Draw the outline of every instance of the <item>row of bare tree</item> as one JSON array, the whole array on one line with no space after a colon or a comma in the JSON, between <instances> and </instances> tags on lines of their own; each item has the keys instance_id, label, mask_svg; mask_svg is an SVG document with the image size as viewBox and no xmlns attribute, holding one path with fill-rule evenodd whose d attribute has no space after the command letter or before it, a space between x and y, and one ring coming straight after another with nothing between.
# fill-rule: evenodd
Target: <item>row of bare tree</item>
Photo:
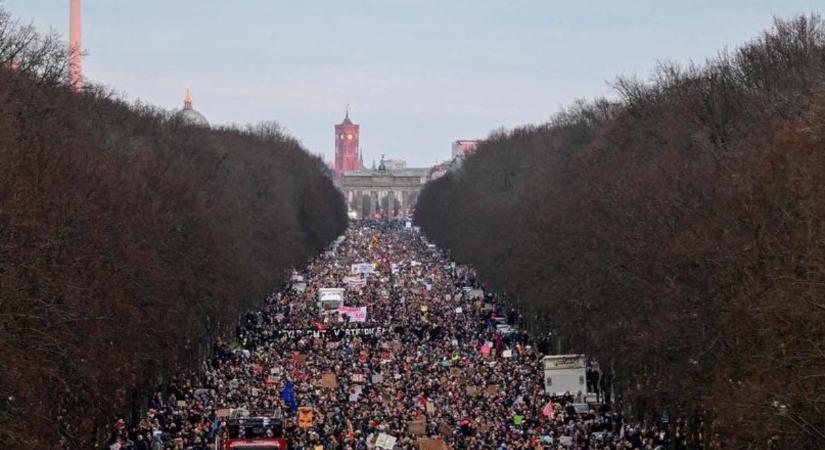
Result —
<instances>
[{"instance_id":1,"label":"row of bare tree","mask_svg":"<svg viewBox=\"0 0 825 450\"><path fill-rule=\"evenodd\" d=\"M650 81L618 80L619 101L580 102L544 124L491 135L459 170L427 185L419 199L416 219L431 238L459 259L475 265L494 289L509 293L533 333L560 337L563 352L587 352L614 370L626 405L641 417L654 417L661 408L695 420L693 439L716 448L825 448L825 26L818 16L776 22L774 28L737 50L725 52L700 66L661 65Z\"/></svg>"},{"instance_id":2,"label":"row of bare tree","mask_svg":"<svg viewBox=\"0 0 825 450\"><path fill-rule=\"evenodd\" d=\"M346 227L345 206L323 163L270 123L238 130L188 126L174 114L143 105L130 105L93 86L78 94L67 89L65 43L21 25L0 9L0 448L50 448L63 438L68 446L86 449L113 415L138 409L158 385L180 373L195 369L219 334L236 324L238 315L257 303L295 267L319 251Z\"/></svg>"}]
</instances>

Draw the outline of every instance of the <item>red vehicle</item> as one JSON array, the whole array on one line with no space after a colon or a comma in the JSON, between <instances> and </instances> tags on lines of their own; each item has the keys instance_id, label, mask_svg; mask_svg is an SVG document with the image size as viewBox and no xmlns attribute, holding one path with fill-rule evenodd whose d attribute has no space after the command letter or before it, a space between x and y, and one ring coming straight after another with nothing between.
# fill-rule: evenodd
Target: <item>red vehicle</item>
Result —
<instances>
[{"instance_id":1,"label":"red vehicle","mask_svg":"<svg viewBox=\"0 0 825 450\"><path fill-rule=\"evenodd\" d=\"M222 450L288 450L288 443L284 435L283 415L275 411L250 412L244 409L235 409L230 412L230 416L227 420L225 430L218 448Z\"/></svg>"}]
</instances>

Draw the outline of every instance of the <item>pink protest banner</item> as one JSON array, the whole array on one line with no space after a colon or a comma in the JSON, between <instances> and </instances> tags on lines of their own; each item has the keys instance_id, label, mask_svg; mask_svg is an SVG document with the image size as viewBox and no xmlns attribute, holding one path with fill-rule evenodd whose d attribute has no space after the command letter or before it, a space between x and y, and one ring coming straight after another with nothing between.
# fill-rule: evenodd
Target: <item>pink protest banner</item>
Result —
<instances>
[{"instance_id":1,"label":"pink protest banner","mask_svg":"<svg viewBox=\"0 0 825 450\"><path fill-rule=\"evenodd\" d=\"M339 322L343 322L347 320L351 322L366 322L367 318L367 306L361 307L340 306L338 309Z\"/></svg>"}]
</instances>

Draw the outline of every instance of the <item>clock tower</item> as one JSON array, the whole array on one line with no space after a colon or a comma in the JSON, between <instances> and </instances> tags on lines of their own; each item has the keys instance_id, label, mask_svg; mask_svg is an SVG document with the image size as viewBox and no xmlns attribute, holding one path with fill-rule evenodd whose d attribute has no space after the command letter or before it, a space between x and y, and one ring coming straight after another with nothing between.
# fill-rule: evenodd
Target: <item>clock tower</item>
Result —
<instances>
[{"instance_id":1,"label":"clock tower","mask_svg":"<svg viewBox=\"0 0 825 450\"><path fill-rule=\"evenodd\" d=\"M349 117L348 107L342 124L335 125L335 160L334 169L337 174L342 175L349 172L357 171L361 169L361 164L359 158L359 134L360 126L352 122Z\"/></svg>"}]
</instances>

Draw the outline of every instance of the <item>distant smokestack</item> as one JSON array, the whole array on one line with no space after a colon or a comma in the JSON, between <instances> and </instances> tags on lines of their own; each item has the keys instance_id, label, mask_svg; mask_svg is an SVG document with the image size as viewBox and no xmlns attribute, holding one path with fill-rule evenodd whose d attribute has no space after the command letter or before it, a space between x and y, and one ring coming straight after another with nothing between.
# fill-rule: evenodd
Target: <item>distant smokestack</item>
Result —
<instances>
[{"instance_id":1,"label":"distant smokestack","mask_svg":"<svg viewBox=\"0 0 825 450\"><path fill-rule=\"evenodd\" d=\"M79 92L82 86L82 59L81 20L81 0L70 0L70 34L69 38L70 62L70 71L69 82L72 88Z\"/></svg>"}]
</instances>

